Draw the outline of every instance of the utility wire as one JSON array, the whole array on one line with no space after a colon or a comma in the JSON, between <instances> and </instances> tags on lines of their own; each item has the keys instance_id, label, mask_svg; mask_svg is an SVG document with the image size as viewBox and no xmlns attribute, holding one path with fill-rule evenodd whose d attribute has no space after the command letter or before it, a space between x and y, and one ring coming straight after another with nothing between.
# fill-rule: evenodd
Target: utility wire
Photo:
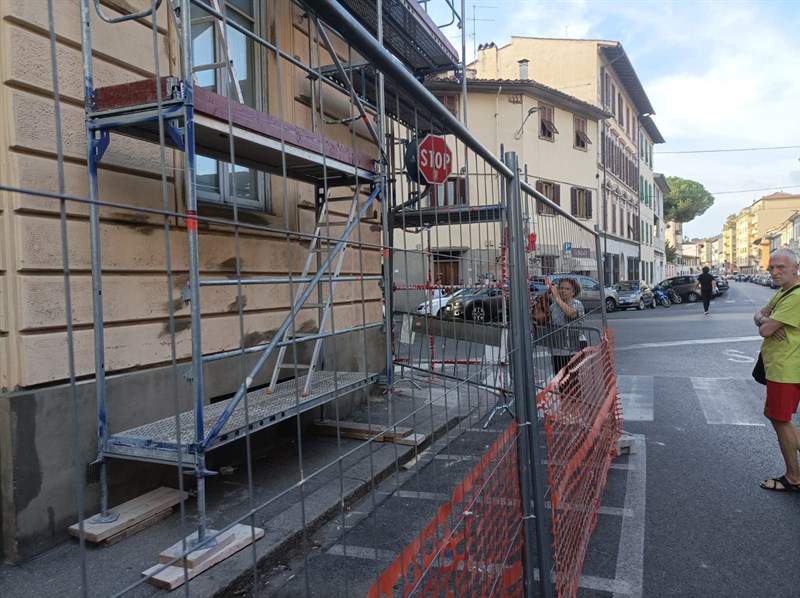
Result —
<instances>
[{"instance_id":1,"label":"utility wire","mask_svg":"<svg viewBox=\"0 0 800 598\"><path fill-rule=\"evenodd\" d=\"M726 194L741 193L763 191L781 190L795 188L800 188L800 185L788 185L786 186L772 188L750 189L732 191L712 192L712 195Z\"/></svg>"},{"instance_id":2,"label":"utility wire","mask_svg":"<svg viewBox=\"0 0 800 598\"><path fill-rule=\"evenodd\" d=\"M738 152L771 150L790 149L800 148L800 145L793 145L791 146L757 147L746 148L728 149L691 150L675 151L654 151L654 154L664 155L665 154L686 154L709 153Z\"/></svg>"}]
</instances>

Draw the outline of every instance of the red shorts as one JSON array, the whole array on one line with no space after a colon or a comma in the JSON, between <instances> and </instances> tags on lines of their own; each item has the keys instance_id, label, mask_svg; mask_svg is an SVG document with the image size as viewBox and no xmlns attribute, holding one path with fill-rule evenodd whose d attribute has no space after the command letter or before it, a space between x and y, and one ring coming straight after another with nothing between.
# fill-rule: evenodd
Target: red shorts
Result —
<instances>
[{"instance_id":1,"label":"red shorts","mask_svg":"<svg viewBox=\"0 0 800 598\"><path fill-rule=\"evenodd\" d=\"M767 386L765 414L769 419L785 422L791 421L793 414L797 412L798 406L800 403L800 384L792 383L782 383L774 382L767 380Z\"/></svg>"}]
</instances>

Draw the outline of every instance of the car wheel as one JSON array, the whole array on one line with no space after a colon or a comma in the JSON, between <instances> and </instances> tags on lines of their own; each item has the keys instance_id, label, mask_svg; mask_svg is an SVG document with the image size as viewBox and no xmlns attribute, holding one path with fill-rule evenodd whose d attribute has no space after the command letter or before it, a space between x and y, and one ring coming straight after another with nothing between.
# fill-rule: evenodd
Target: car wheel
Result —
<instances>
[{"instance_id":1,"label":"car wheel","mask_svg":"<svg viewBox=\"0 0 800 598\"><path fill-rule=\"evenodd\" d=\"M605 304L606 312L609 313L613 312L616 308L616 303L612 298L608 298L605 300Z\"/></svg>"},{"instance_id":2,"label":"car wheel","mask_svg":"<svg viewBox=\"0 0 800 598\"><path fill-rule=\"evenodd\" d=\"M645 309L645 305L644 300L640 298L640 299L637 305L637 309L640 310L640 311Z\"/></svg>"},{"instance_id":3,"label":"car wheel","mask_svg":"<svg viewBox=\"0 0 800 598\"><path fill-rule=\"evenodd\" d=\"M483 306L475 306L472 311L472 320L476 322L484 322L486 319L486 314L485 310Z\"/></svg>"},{"instance_id":4,"label":"car wheel","mask_svg":"<svg viewBox=\"0 0 800 598\"><path fill-rule=\"evenodd\" d=\"M690 292L687 299L689 303L694 303L698 301L699 297L696 293L692 292Z\"/></svg>"}]
</instances>

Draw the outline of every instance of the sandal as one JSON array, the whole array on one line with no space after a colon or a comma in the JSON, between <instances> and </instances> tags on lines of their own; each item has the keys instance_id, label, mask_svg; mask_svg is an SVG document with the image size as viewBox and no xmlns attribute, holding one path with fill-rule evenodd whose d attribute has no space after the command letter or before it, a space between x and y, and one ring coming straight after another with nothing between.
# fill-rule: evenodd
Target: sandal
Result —
<instances>
[{"instance_id":1,"label":"sandal","mask_svg":"<svg viewBox=\"0 0 800 598\"><path fill-rule=\"evenodd\" d=\"M800 484L793 484L789 483L784 474L782 476L768 480L766 480L760 484L760 487L764 489L781 492L800 492ZM766 485L771 481L772 485Z\"/></svg>"}]
</instances>

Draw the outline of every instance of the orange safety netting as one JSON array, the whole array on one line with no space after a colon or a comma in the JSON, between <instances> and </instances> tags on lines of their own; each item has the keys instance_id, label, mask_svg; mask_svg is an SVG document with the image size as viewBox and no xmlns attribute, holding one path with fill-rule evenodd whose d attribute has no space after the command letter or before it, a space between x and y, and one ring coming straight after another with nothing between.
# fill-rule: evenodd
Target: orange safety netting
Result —
<instances>
[{"instance_id":1,"label":"orange safety netting","mask_svg":"<svg viewBox=\"0 0 800 598\"><path fill-rule=\"evenodd\" d=\"M410 543L367 592L369 598L381 598L399 596L471 596L522 596L523 584L522 555L522 520L517 451L517 425L512 423L453 492L452 500L441 507L433 519L417 538Z\"/></svg>"},{"instance_id":2,"label":"orange safety netting","mask_svg":"<svg viewBox=\"0 0 800 598\"><path fill-rule=\"evenodd\" d=\"M606 337L598 346L586 348L575 356L566 367L559 372L537 398L538 407L544 414L547 457L548 480L550 487L553 544L554 582L558 596L570 597L576 595L584 560L591 535L594 529L610 464L616 453L616 442L620 435L621 417L613 359L613 337L609 331Z\"/></svg>"},{"instance_id":3,"label":"orange safety netting","mask_svg":"<svg viewBox=\"0 0 800 598\"><path fill-rule=\"evenodd\" d=\"M517 426L512 423L455 490L451 501L440 508L436 516L422 532L382 574L369 590L368 598L404 596L522 596L524 588L522 561L523 539L517 449ZM544 418L549 494L551 504L553 561L555 572L554 585L558 596L574 596L577 591L588 543L594 529L603 491L620 432L620 411L613 360L613 338L610 332L600 345L581 350L537 397L538 407Z\"/></svg>"}]
</instances>

